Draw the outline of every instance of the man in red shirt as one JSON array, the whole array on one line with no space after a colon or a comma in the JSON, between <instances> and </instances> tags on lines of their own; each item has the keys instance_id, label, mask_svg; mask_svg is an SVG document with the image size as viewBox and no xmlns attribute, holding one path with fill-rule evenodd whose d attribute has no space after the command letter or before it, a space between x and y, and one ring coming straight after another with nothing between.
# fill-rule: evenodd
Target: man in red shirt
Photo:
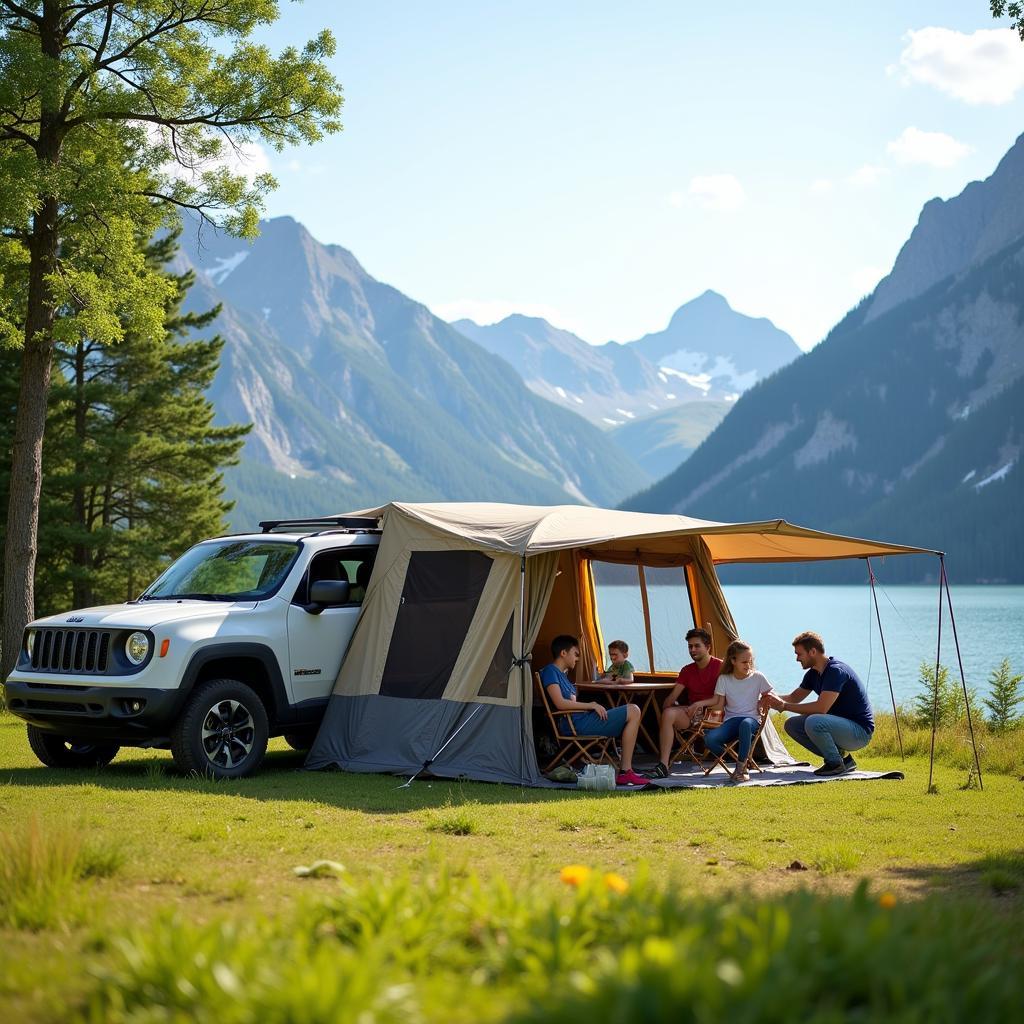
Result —
<instances>
[{"instance_id":1,"label":"man in red shirt","mask_svg":"<svg viewBox=\"0 0 1024 1024\"><path fill-rule=\"evenodd\" d=\"M715 701L715 687L723 660L710 656L711 635L703 628L692 628L685 635L692 663L685 666L679 672L675 686L665 700L661 717L659 762L649 775L655 778L667 778L671 773L669 761L677 727L681 730L688 728L698 713Z\"/></svg>"}]
</instances>

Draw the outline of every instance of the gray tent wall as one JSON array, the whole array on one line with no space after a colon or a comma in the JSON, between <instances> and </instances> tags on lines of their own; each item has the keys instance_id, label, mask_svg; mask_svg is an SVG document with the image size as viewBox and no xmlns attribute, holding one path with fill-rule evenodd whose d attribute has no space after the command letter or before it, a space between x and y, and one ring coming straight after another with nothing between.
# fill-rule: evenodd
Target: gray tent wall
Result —
<instances>
[{"instance_id":1,"label":"gray tent wall","mask_svg":"<svg viewBox=\"0 0 1024 1024\"><path fill-rule=\"evenodd\" d=\"M521 663L522 652L531 650L549 601L557 569L557 551L527 557L481 549L390 511L385 513L382 541L359 621L306 766L313 769L335 766L354 772L417 773L428 760L432 774L531 785L540 782L532 734L532 677L529 663Z\"/></svg>"}]
</instances>

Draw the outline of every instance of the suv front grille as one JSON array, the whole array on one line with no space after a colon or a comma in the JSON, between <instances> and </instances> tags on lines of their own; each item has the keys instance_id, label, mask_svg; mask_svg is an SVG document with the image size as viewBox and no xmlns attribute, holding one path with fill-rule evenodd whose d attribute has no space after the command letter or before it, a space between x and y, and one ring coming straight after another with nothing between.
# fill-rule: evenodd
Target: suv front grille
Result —
<instances>
[{"instance_id":1,"label":"suv front grille","mask_svg":"<svg viewBox=\"0 0 1024 1024\"><path fill-rule=\"evenodd\" d=\"M107 672L111 632L83 629L37 628L31 661L31 669L39 671L74 674L101 674Z\"/></svg>"}]
</instances>

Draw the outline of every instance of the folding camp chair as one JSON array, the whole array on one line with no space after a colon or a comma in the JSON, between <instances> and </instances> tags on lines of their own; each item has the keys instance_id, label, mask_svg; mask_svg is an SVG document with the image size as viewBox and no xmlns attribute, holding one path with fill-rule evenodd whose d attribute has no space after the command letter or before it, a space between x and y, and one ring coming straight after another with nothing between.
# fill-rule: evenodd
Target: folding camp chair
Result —
<instances>
[{"instance_id":1,"label":"folding camp chair","mask_svg":"<svg viewBox=\"0 0 1024 1024\"><path fill-rule=\"evenodd\" d=\"M551 770L563 760L571 767L579 759L595 763L615 764L608 752L608 747L613 737L577 734L573 722L572 715L578 712L556 710L552 705L550 697L540 679L539 673L534 672L535 685L548 718L558 750L548 764L541 769L545 773ZM571 733L566 735L558 730L558 722L560 718L567 722Z\"/></svg>"},{"instance_id":2,"label":"folding camp chair","mask_svg":"<svg viewBox=\"0 0 1024 1024\"><path fill-rule=\"evenodd\" d=\"M670 764L686 759L690 760L696 764L702 764L702 756L693 745L701 738L702 733L700 727L703 717L688 725L685 729L675 728L675 742L670 759Z\"/></svg>"},{"instance_id":3,"label":"folding camp chair","mask_svg":"<svg viewBox=\"0 0 1024 1024\"><path fill-rule=\"evenodd\" d=\"M705 776L709 775L719 765L728 772L725 761L728 758L738 763L738 738L725 744L721 754L716 754L704 743L706 749L713 759L710 766L704 766L703 771ZM759 725L752 737L747 767L759 772L764 771L757 763L752 755L768 720L769 711L766 707L758 716ZM724 720L724 712L720 709L710 712L706 712L704 719L696 725L697 732L702 740L705 733L721 725Z\"/></svg>"}]
</instances>

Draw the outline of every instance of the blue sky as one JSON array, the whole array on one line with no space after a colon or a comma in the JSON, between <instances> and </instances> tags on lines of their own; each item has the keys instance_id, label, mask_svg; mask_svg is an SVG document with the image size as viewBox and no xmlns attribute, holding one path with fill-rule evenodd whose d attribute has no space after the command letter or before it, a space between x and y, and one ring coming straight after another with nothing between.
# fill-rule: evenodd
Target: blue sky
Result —
<instances>
[{"instance_id":1,"label":"blue sky","mask_svg":"<svg viewBox=\"0 0 1024 1024\"><path fill-rule=\"evenodd\" d=\"M990 17L987 0L867 1L851 6L789 0L776 4L720 5L692 2L479 2L379 0L373 4L311 0L282 4L282 19L262 36L275 48L302 42L327 26L340 43L332 68L345 88L344 131L314 147L266 156L281 186L268 202L268 215L294 215L321 241L344 245L373 273L450 320L465 315L489 323L512 311L541 315L595 343L631 339L664 327L676 307L711 287L742 312L770 318L808 349L887 272L928 198L955 196L968 181L987 176L1024 127L1024 43Z\"/></svg>"}]
</instances>

